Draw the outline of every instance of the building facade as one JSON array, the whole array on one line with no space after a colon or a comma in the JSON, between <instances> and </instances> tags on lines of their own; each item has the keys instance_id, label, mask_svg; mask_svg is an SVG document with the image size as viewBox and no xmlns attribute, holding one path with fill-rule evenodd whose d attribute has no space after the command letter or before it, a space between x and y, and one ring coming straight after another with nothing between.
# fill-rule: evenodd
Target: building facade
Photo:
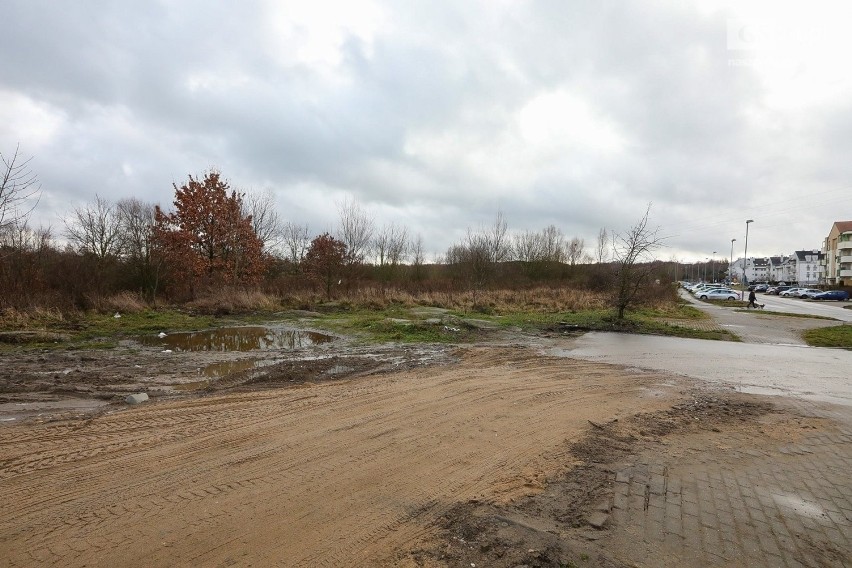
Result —
<instances>
[{"instance_id":1,"label":"building facade","mask_svg":"<svg viewBox=\"0 0 852 568\"><path fill-rule=\"evenodd\" d=\"M852 286L852 221L835 221L823 245L823 274L824 282L829 285Z\"/></svg>"},{"instance_id":2,"label":"building facade","mask_svg":"<svg viewBox=\"0 0 852 568\"><path fill-rule=\"evenodd\" d=\"M737 280L743 282L745 277L749 283L760 282L782 283L803 286L814 286L823 282L824 254L817 250L809 251L796 251L791 255L775 256L764 258L737 259L734 263L732 273Z\"/></svg>"}]
</instances>

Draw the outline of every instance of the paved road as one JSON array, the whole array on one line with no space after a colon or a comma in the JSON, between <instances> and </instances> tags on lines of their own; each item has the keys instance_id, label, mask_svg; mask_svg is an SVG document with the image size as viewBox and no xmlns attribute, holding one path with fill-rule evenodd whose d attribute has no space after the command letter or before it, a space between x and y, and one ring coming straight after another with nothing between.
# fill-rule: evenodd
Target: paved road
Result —
<instances>
[{"instance_id":1,"label":"paved road","mask_svg":"<svg viewBox=\"0 0 852 568\"><path fill-rule=\"evenodd\" d=\"M852 302L824 302L804 300L793 298L787 298L757 293L757 302L765 305L765 310L791 313L816 315L826 317L831 317L844 322L852 322L852 309L844 309L844 306L850 306Z\"/></svg>"},{"instance_id":2,"label":"paved road","mask_svg":"<svg viewBox=\"0 0 852 568\"><path fill-rule=\"evenodd\" d=\"M609 333L590 333L554 350L554 354L593 361L618 364L669 372L715 383L729 385L744 392L790 396L852 407L852 350L807 347L799 336L803 329L840 324L836 321L778 316L761 309L747 313L728 307L702 302L684 293L684 297L713 318L713 325L733 332L742 339L743 343ZM781 308L775 311L790 311L790 306L814 310L833 309L837 312L851 312L839 307L792 299L769 297Z\"/></svg>"},{"instance_id":3,"label":"paved road","mask_svg":"<svg viewBox=\"0 0 852 568\"><path fill-rule=\"evenodd\" d=\"M789 426L772 431L764 421L742 430L713 430L683 455L673 455L668 448L642 456L616 473L611 539L629 553L632 565L645 567L706 566L852 568L852 400L852 351L796 345L799 331L810 326L839 325L832 321L771 315L771 311L818 314L850 321L852 312L838 306L760 295L767 308L749 313L696 301L697 306L711 315L713 324L741 336L742 343L592 332L550 351L557 355L670 372L752 393L776 395L779 413L773 416Z\"/></svg>"}]
</instances>

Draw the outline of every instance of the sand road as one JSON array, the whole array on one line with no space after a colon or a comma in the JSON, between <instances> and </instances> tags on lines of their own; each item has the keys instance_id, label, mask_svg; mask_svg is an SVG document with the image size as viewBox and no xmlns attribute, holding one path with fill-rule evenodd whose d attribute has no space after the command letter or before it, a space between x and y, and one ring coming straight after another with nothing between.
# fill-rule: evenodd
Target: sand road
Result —
<instances>
[{"instance_id":1,"label":"sand road","mask_svg":"<svg viewBox=\"0 0 852 568\"><path fill-rule=\"evenodd\" d=\"M305 387L232 394L136 407L86 420L0 427L0 565L7 566L371 566L391 563L434 530L435 520L455 504L471 499L499 502L538 490L549 476L572 465L566 443L590 427L587 420L602 421L668 406L679 390L671 377L597 363L542 356L534 349L504 347L461 350L458 363Z\"/></svg>"}]
</instances>

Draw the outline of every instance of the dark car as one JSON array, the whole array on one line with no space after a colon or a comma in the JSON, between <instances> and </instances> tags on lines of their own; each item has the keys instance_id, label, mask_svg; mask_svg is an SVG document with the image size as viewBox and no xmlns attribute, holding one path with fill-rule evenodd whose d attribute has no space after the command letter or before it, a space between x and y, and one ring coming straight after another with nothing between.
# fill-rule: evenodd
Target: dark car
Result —
<instances>
[{"instance_id":1,"label":"dark car","mask_svg":"<svg viewBox=\"0 0 852 568\"><path fill-rule=\"evenodd\" d=\"M775 286L772 292L767 291L767 293L770 293L776 295L780 295L780 293L784 291L788 290L793 286L784 285L782 286Z\"/></svg>"},{"instance_id":2,"label":"dark car","mask_svg":"<svg viewBox=\"0 0 852 568\"><path fill-rule=\"evenodd\" d=\"M832 290L830 291L826 291L812 296L812 299L817 300L833 300L840 301L849 300L849 295L847 291L841 290Z\"/></svg>"},{"instance_id":3,"label":"dark car","mask_svg":"<svg viewBox=\"0 0 852 568\"><path fill-rule=\"evenodd\" d=\"M755 293L756 292L766 292L768 288L769 287L765 284L757 284L754 288Z\"/></svg>"}]
</instances>

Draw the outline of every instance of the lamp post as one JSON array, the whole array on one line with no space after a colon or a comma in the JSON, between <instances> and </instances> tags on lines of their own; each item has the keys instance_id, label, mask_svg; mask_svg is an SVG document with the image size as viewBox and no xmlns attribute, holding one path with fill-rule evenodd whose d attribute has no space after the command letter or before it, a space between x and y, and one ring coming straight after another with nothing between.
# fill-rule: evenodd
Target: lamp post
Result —
<instances>
[{"instance_id":1,"label":"lamp post","mask_svg":"<svg viewBox=\"0 0 852 568\"><path fill-rule=\"evenodd\" d=\"M711 272L711 277L713 281L713 283L716 283L717 277L716 279L715 262L715 255L718 251L713 251L712 255Z\"/></svg>"},{"instance_id":2,"label":"lamp post","mask_svg":"<svg viewBox=\"0 0 852 568\"><path fill-rule=\"evenodd\" d=\"M751 219L746 220L746 225L745 244L744 253L743 276L743 281L747 287L748 285L748 280L746 275L747 259L747 250L748 240L749 224L755 221Z\"/></svg>"},{"instance_id":3,"label":"lamp post","mask_svg":"<svg viewBox=\"0 0 852 568\"><path fill-rule=\"evenodd\" d=\"M735 239L731 239L731 246L730 263L729 267L728 276L729 284L732 284L733 264L733 250L734 242L737 240L734 238Z\"/></svg>"}]
</instances>

